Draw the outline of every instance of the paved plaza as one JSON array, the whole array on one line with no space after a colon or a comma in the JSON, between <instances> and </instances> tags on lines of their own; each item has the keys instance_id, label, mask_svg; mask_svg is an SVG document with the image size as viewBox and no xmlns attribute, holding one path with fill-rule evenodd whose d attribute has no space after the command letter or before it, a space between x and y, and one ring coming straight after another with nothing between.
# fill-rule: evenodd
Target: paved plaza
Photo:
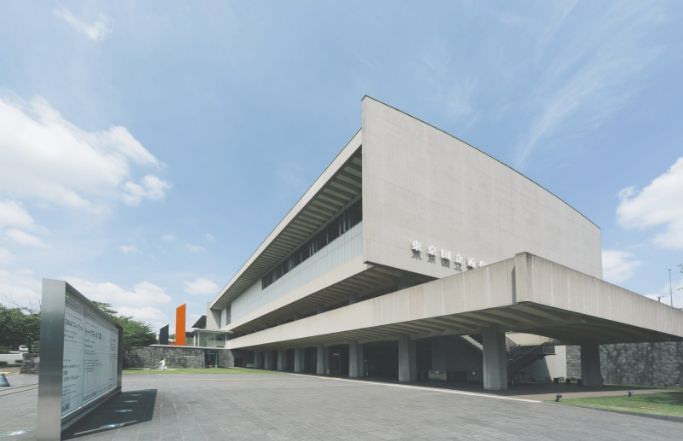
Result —
<instances>
[{"instance_id":1,"label":"paved plaza","mask_svg":"<svg viewBox=\"0 0 683 441\"><path fill-rule=\"evenodd\" d=\"M683 423L559 405L552 403L458 392L451 390L385 384L280 373L217 375L124 375L124 395L109 407L74 429L69 436L80 440L282 440L543 440L672 440L683 431ZM0 440L33 440L36 412L37 390L28 386L0 392ZM97 432L92 429L107 423L116 424L124 423L123 427ZM84 433L74 437L74 432Z\"/></svg>"}]
</instances>

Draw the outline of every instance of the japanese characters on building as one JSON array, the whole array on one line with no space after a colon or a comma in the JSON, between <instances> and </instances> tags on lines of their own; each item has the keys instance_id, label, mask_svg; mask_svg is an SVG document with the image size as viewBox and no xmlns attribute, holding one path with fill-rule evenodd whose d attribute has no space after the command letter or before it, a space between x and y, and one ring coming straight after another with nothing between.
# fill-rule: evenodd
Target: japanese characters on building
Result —
<instances>
[{"instance_id":1,"label":"japanese characters on building","mask_svg":"<svg viewBox=\"0 0 683 441\"><path fill-rule=\"evenodd\" d=\"M442 265L450 267L452 263L454 269L460 271L464 271L485 266L486 262L482 260L478 260L473 257L466 257L459 254L453 255L451 249L439 248L432 244L425 246L418 240L413 240L411 244L411 249L414 255L421 256L425 251L429 262L436 262L438 256Z\"/></svg>"}]
</instances>

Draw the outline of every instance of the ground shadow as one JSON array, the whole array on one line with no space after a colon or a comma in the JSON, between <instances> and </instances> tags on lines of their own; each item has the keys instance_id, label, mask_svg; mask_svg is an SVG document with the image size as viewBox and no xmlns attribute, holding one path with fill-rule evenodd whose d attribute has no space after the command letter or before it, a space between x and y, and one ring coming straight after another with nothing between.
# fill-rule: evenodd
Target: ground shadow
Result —
<instances>
[{"instance_id":1,"label":"ground shadow","mask_svg":"<svg viewBox=\"0 0 683 441\"><path fill-rule=\"evenodd\" d=\"M112 398L69 428L62 435L62 439L66 440L114 429L151 420L153 416L157 391L156 389L141 390L124 392Z\"/></svg>"}]
</instances>

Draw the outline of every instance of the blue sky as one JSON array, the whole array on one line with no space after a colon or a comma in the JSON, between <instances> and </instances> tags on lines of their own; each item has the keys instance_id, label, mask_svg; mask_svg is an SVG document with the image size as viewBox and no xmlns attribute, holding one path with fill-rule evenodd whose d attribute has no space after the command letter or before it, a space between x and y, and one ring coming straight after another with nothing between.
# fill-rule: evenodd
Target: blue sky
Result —
<instances>
[{"instance_id":1,"label":"blue sky","mask_svg":"<svg viewBox=\"0 0 683 441\"><path fill-rule=\"evenodd\" d=\"M293 1L205 2L41 2L3 1L0 10L0 302L38 306L41 277L65 278L92 298L108 301L121 311L159 326L172 319L175 306L186 301L191 317L199 316L213 297L360 126L360 100L366 93L446 130L520 170L573 205L602 228L606 279L649 296L668 293L668 268L673 268L674 288L683 284L675 265L683 263L683 86L683 4L679 2L471 2Z\"/></svg>"}]
</instances>

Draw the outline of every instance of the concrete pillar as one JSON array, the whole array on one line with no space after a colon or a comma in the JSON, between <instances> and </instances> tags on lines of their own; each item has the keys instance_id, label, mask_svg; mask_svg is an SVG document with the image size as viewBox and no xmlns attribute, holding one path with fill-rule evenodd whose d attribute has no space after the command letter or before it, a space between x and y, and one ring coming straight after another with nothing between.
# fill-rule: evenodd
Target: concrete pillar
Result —
<instances>
[{"instance_id":1,"label":"concrete pillar","mask_svg":"<svg viewBox=\"0 0 683 441\"><path fill-rule=\"evenodd\" d=\"M417 380L416 342L407 336L401 336L398 340L398 378L399 382L412 382Z\"/></svg>"},{"instance_id":2,"label":"concrete pillar","mask_svg":"<svg viewBox=\"0 0 683 441\"><path fill-rule=\"evenodd\" d=\"M286 366L285 362L286 356L286 350L282 349L279 349L277 353L277 370L280 371L284 371Z\"/></svg>"},{"instance_id":3,"label":"concrete pillar","mask_svg":"<svg viewBox=\"0 0 683 441\"><path fill-rule=\"evenodd\" d=\"M302 373L304 370L304 348L295 348L294 353L294 372L297 373Z\"/></svg>"},{"instance_id":4,"label":"concrete pillar","mask_svg":"<svg viewBox=\"0 0 683 441\"><path fill-rule=\"evenodd\" d=\"M599 345L593 343L581 344L581 366L582 384L585 386L601 386L603 383L603 379L601 373L600 360Z\"/></svg>"},{"instance_id":5,"label":"concrete pillar","mask_svg":"<svg viewBox=\"0 0 683 441\"><path fill-rule=\"evenodd\" d=\"M493 326L482 331L483 359L483 386L485 390L503 390L507 389L507 360L505 332L494 326Z\"/></svg>"},{"instance_id":6,"label":"concrete pillar","mask_svg":"<svg viewBox=\"0 0 683 441\"><path fill-rule=\"evenodd\" d=\"M263 352L263 368L267 370L272 370L273 368L273 362L272 357L273 359L273 352L270 350L268 350Z\"/></svg>"},{"instance_id":7,"label":"concrete pillar","mask_svg":"<svg viewBox=\"0 0 683 441\"><path fill-rule=\"evenodd\" d=\"M363 345L356 342L350 342L349 345L349 378L356 378L364 376L363 361Z\"/></svg>"},{"instance_id":8,"label":"concrete pillar","mask_svg":"<svg viewBox=\"0 0 683 441\"><path fill-rule=\"evenodd\" d=\"M323 345L319 345L317 348L316 370L316 374L321 375L325 375L327 372L327 348Z\"/></svg>"},{"instance_id":9,"label":"concrete pillar","mask_svg":"<svg viewBox=\"0 0 683 441\"><path fill-rule=\"evenodd\" d=\"M260 351L254 351L254 367L260 369L264 368L263 367L263 353Z\"/></svg>"}]
</instances>

